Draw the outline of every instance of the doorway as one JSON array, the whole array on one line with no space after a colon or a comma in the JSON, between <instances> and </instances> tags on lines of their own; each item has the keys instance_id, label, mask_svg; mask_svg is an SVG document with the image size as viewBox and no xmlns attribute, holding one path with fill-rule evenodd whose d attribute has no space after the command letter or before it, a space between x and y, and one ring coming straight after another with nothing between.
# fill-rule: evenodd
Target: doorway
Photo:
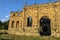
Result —
<instances>
[{"instance_id":1,"label":"doorway","mask_svg":"<svg viewBox=\"0 0 60 40\"><path fill-rule=\"evenodd\" d=\"M41 18L40 21L40 29L41 27L40 35L44 36L48 36L51 35L51 31L50 20L48 17L45 16Z\"/></svg>"}]
</instances>

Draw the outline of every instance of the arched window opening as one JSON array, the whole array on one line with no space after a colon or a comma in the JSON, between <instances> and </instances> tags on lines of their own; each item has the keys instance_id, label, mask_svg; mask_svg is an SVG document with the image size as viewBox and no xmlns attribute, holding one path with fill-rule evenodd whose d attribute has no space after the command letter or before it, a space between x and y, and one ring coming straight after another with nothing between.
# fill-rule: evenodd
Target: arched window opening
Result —
<instances>
[{"instance_id":1,"label":"arched window opening","mask_svg":"<svg viewBox=\"0 0 60 40\"><path fill-rule=\"evenodd\" d=\"M33 27L32 26L32 17L28 17L27 20L27 26Z\"/></svg>"},{"instance_id":2,"label":"arched window opening","mask_svg":"<svg viewBox=\"0 0 60 40\"><path fill-rule=\"evenodd\" d=\"M12 26L10 27L14 27L14 21L12 21Z\"/></svg>"},{"instance_id":3,"label":"arched window opening","mask_svg":"<svg viewBox=\"0 0 60 40\"><path fill-rule=\"evenodd\" d=\"M12 15L15 16L15 14Z\"/></svg>"},{"instance_id":4,"label":"arched window opening","mask_svg":"<svg viewBox=\"0 0 60 40\"><path fill-rule=\"evenodd\" d=\"M16 28L19 27L19 21L17 21L16 24Z\"/></svg>"},{"instance_id":5,"label":"arched window opening","mask_svg":"<svg viewBox=\"0 0 60 40\"><path fill-rule=\"evenodd\" d=\"M19 16L20 16L20 12L19 14L16 15Z\"/></svg>"}]
</instances>

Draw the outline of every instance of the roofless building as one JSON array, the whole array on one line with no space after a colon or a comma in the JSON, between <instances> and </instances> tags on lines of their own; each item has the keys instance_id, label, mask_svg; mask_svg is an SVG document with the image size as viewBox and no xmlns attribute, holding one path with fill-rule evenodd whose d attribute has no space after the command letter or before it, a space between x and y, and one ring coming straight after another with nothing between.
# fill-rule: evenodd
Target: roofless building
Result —
<instances>
[{"instance_id":1,"label":"roofless building","mask_svg":"<svg viewBox=\"0 0 60 40\"><path fill-rule=\"evenodd\" d=\"M58 36L59 38L60 34L60 2L52 2L54 3L41 4L33 5L24 7L22 12L11 12L10 17L9 25L8 32L10 34L22 35L29 36Z\"/></svg>"}]
</instances>

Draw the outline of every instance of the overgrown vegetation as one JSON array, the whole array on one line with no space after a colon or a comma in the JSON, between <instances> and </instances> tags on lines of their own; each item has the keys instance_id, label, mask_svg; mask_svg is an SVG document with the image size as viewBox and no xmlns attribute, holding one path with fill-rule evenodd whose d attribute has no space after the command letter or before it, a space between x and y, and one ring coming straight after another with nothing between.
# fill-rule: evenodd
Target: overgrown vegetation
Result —
<instances>
[{"instance_id":1,"label":"overgrown vegetation","mask_svg":"<svg viewBox=\"0 0 60 40\"><path fill-rule=\"evenodd\" d=\"M0 29L5 30L9 29L8 28L8 26L9 20L5 22L2 22L0 19Z\"/></svg>"},{"instance_id":2,"label":"overgrown vegetation","mask_svg":"<svg viewBox=\"0 0 60 40\"><path fill-rule=\"evenodd\" d=\"M7 32L9 21L4 22L0 21L0 40L60 40L60 37L56 37L46 36L25 36L15 35L11 35L7 33ZM1 30L2 30L2 31L1 32Z\"/></svg>"},{"instance_id":3,"label":"overgrown vegetation","mask_svg":"<svg viewBox=\"0 0 60 40\"><path fill-rule=\"evenodd\" d=\"M25 36L15 35L3 34L1 35L0 36L0 40L60 40L60 37L56 37L46 36Z\"/></svg>"}]
</instances>

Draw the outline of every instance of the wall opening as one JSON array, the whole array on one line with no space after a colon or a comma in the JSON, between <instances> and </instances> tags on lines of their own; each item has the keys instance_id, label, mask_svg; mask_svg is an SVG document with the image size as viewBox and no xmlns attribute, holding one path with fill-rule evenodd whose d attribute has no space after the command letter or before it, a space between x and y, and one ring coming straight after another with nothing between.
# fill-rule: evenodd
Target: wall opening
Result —
<instances>
[{"instance_id":1,"label":"wall opening","mask_svg":"<svg viewBox=\"0 0 60 40\"><path fill-rule=\"evenodd\" d=\"M40 34L42 36L47 36L51 35L51 28L50 23L50 19L44 16L44 18L43 16L40 20L40 25L41 29Z\"/></svg>"},{"instance_id":2,"label":"wall opening","mask_svg":"<svg viewBox=\"0 0 60 40\"><path fill-rule=\"evenodd\" d=\"M32 27L32 17L28 17L27 20L27 26Z\"/></svg>"},{"instance_id":3,"label":"wall opening","mask_svg":"<svg viewBox=\"0 0 60 40\"><path fill-rule=\"evenodd\" d=\"M11 27L14 27L14 21L12 21Z\"/></svg>"},{"instance_id":4,"label":"wall opening","mask_svg":"<svg viewBox=\"0 0 60 40\"><path fill-rule=\"evenodd\" d=\"M16 24L16 28L19 27L19 21L17 21Z\"/></svg>"}]
</instances>

